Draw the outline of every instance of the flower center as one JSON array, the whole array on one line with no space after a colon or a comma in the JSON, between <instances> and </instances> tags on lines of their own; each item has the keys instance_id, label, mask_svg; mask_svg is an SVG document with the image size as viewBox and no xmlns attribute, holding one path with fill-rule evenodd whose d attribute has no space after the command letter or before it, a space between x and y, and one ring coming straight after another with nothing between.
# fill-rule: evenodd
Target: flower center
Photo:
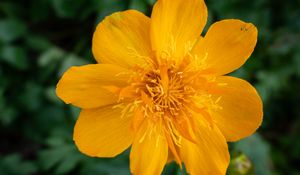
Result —
<instances>
[{"instance_id":1,"label":"flower center","mask_svg":"<svg viewBox=\"0 0 300 175\"><path fill-rule=\"evenodd\" d=\"M216 99L212 98L213 89L209 87L215 87L220 85L215 83L213 76L208 76L201 70L196 70L193 65L189 64L189 60L185 60L182 64L175 64L170 61L162 61L158 64L153 64L149 67L143 67L137 66L133 67L130 77L128 81L128 86L120 88L107 86L106 88L112 92L117 93L119 97L119 104L114 107L122 107L122 117L128 113L134 113L137 122L141 120L145 117L157 122L162 118L164 122L171 125L174 119L175 121L181 124L185 123L190 126L192 122L187 122L191 116L197 115L203 117L212 127L213 123L211 115L211 111L215 109L220 108L217 104L221 97Z\"/></svg>"},{"instance_id":2,"label":"flower center","mask_svg":"<svg viewBox=\"0 0 300 175\"><path fill-rule=\"evenodd\" d=\"M143 93L145 93L144 97L141 99L146 103L145 110L149 110L149 112L154 113L161 115L175 116L179 115L181 111L185 108L185 104L189 101L190 97L195 93L194 91L185 80L184 73L175 69L174 67L160 66L160 68L156 70L152 70L146 73L142 81L143 86Z\"/></svg>"}]
</instances>

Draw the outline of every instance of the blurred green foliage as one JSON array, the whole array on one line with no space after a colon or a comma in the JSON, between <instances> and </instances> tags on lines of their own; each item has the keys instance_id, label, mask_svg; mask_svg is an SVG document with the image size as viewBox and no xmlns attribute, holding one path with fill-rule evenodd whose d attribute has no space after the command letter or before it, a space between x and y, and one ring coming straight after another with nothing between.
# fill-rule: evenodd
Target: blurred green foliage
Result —
<instances>
[{"instance_id":1,"label":"blurred green foliage","mask_svg":"<svg viewBox=\"0 0 300 175\"><path fill-rule=\"evenodd\" d=\"M59 78L66 69L74 65L82 65L88 63L95 63L91 53L91 38L96 25L106 16L114 12L129 9L138 9L149 16L154 0L19 0L1 0L0 5L0 127L1 131L0 156L0 175L58 174L103 175L129 175L128 160L128 151L113 159L100 159L87 157L78 151L72 141L72 132L79 110L69 105L65 105L55 96L55 87ZM258 133L239 142L230 144L231 155L232 159L228 173L233 175L252 174L263 175L300 174L300 80L300 19L300 0L254 0L250 1L234 0L206 0L209 11L209 21L207 26L218 20L229 18L235 18L254 23L259 29L259 40L255 51L250 60L241 68L232 74L248 80L256 86L264 101L264 122ZM164 174L185 174L172 162L165 169Z\"/></svg>"}]
</instances>

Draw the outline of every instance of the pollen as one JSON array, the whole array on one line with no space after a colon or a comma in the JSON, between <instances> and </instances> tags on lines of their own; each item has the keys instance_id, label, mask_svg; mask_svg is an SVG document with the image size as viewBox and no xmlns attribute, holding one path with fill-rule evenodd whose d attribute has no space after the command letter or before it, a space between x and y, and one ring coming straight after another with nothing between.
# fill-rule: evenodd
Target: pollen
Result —
<instances>
[{"instance_id":1,"label":"pollen","mask_svg":"<svg viewBox=\"0 0 300 175\"><path fill-rule=\"evenodd\" d=\"M215 78L210 77L206 77L202 70L196 71L191 64L191 59L195 60L198 56L192 57L188 54L180 63L172 62L166 59L155 60L149 67L135 66L132 71L134 72L128 80L129 86L119 89L110 88L110 91L119 93L119 100L120 104L115 106L123 108L122 113L124 114L134 112L137 116L137 121L144 120L140 118L148 118L154 121L163 120L168 131L170 132L172 139L176 145L180 145L181 136L177 130L173 125L174 120L186 122L190 116L197 115L207 121L209 126L213 128L214 122L211 116L211 109L221 109L218 104L222 97L213 100L206 89L212 86L220 86L215 83Z\"/></svg>"},{"instance_id":2,"label":"pollen","mask_svg":"<svg viewBox=\"0 0 300 175\"><path fill-rule=\"evenodd\" d=\"M145 101L148 105L146 110L163 115L174 116L179 115L179 112L184 108L184 104L188 96L192 95L193 92L189 90L184 82L184 77L183 72L178 71L173 67L169 67L163 66L156 70L147 72L144 77L142 81L144 87L142 88L143 92L147 95L146 99L151 98L151 104L147 103L147 100Z\"/></svg>"}]
</instances>

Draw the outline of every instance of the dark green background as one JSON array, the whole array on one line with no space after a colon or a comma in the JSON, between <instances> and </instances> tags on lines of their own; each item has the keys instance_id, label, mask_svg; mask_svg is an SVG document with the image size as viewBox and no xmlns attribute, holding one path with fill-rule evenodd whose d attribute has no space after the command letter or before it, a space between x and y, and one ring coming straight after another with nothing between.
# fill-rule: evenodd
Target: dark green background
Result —
<instances>
[{"instance_id":1,"label":"dark green background","mask_svg":"<svg viewBox=\"0 0 300 175\"><path fill-rule=\"evenodd\" d=\"M151 11L151 7L155 0L0 0L0 7L0 171L0 175L36 175L43 174L47 175L68 174L91 175L129 175L128 160L128 151L113 159L99 159L87 157L78 152L72 141L72 132L74 124L78 115L79 109L62 103L55 95L55 85L62 74L69 66L95 63L91 53L91 40L96 24L106 16L114 12L129 9L137 9L149 15ZM240 171L250 166L248 174L267 175L300 175L300 46L300 0L206 0L209 11L208 26L215 21L230 18L235 18L254 23L259 31L259 38L257 46L250 60L240 69L232 74L241 77L251 82L258 90L264 102L264 122L257 134L241 141L230 145L232 161L228 174L244 174ZM175 164L171 164L166 167L164 174L184 174Z\"/></svg>"}]
</instances>

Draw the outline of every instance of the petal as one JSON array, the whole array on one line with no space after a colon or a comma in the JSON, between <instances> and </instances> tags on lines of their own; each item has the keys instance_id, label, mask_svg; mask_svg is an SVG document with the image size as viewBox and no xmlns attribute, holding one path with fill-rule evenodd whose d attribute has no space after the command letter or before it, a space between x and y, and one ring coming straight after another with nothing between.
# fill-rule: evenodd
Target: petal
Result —
<instances>
[{"instance_id":1,"label":"petal","mask_svg":"<svg viewBox=\"0 0 300 175\"><path fill-rule=\"evenodd\" d=\"M106 17L97 27L93 37L92 49L94 56L98 62L113 64L119 65L123 67L131 67L137 64L142 65L146 64L144 57L149 57L151 50L149 33L150 29L150 19L141 13L137 11L133 10L126 10L128 11L114 13L110 16Z\"/></svg>"},{"instance_id":2,"label":"petal","mask_svg":"<svg viewBox=\"0 0 300 175\"><path fill-rule=\"evenodd\" d=\"M152 49L157 51L158 56L163 57L163 54L168 53L173 57L180 58L184 56L187 48L193 44L200 35L206 23L207 17L207 9L204 0L158 0L156 4L154 5L151 17L151 35Z\"/></svg>"},{"instance_id":3,"label":"petal","mask_svg":"<svg viewBox=\"0 0 300 175\"><path fill-rule=\"evenodd\" d=\"M210 127L204 122L199 121L197 129L197 143L191 142L183 138L182 145L180 149L180 153L183 161L186 167L188 173L192 175L212 175L210 174L219 175L225 175L230 159L230 157L226 141L224 137L221 133L217 127Z\"/></svg>"},{"instance_id":4,"label":"petal","mask_svg":"<svg viewBox=\"0 0 300 175\"><path fill-rule=\"evenodd\" d=\"M94 108L111 104L115 104L118 100L118 96L110 91L103 87L111 85L119 87L126 86L129 75L127 74L129 71L125 69L118 66L106 64L94 64L92 65L88 65L76 67L72 67L66 71L58 83L56 90L57 96L61 98L65 103L70 103L81 108Z\"/></svg>"},{"instance_id":5,"label":"petal","mask_svg":"<svg viewBox=\"0 0 300 175\"><path fill-rule=\"evenodd\" d=\"M131 172L135 175L157 175L161 173L167 161L168 155L168 145L164 135L163 127L161 122L154 123L153 121L146 119L141 125L139 131L135 137L134 141L132 145L130 156L130 166Z\"/></svg>"},{"instance_id":6,"label":"petal","mask_svg":"<svg viewBox=\"0 0 300 175\"><path fill-rule=\"evenodd\" d=\"M193 51L200 59L204 59L205 64L205 68L212 69L215 73L219 75L223 75L231 72L237 69L244 64L254 50L257 40L257 29L253 24L244 22L239 20L235 20L225 20L218 22L214 23L209 29L207 33L204 38L195 45Z\"/></svg>"},{"instance_id":7,"label":"petal","mask_svg":"<svg viewBox=\"0 0 300 175\"><path fill-rule=\"evenodd\" d=\"M119 154L129 147L132 142L133 138L132 133L130 129L130 125L132 117L128 115L121 117L122 109L120 108L115 108L114 109L112 105L96 109L83 109L75 125L73 138L78 148L81 152L90 156L103 157L113 157Z\"/></svg>"},{"instance_id":8,"label":"petal","mask_svg":"<svg viewBox=\"0 0 300 175\"><path fill-rule=\"evenodd\" d=\"M216 108L212 115L217 125L221 131L228 141L236 141L243 138L253 134L260 125L262 121L263 111L262 103L261 99L255 89L247 82L241 79L227 76L221 76L216 79L217 84L218 83L223 85L218 88L221 94L213 94L213 98L217 99L222 96L217 104L222 108Z\"/></svg>"}]
</instances>

